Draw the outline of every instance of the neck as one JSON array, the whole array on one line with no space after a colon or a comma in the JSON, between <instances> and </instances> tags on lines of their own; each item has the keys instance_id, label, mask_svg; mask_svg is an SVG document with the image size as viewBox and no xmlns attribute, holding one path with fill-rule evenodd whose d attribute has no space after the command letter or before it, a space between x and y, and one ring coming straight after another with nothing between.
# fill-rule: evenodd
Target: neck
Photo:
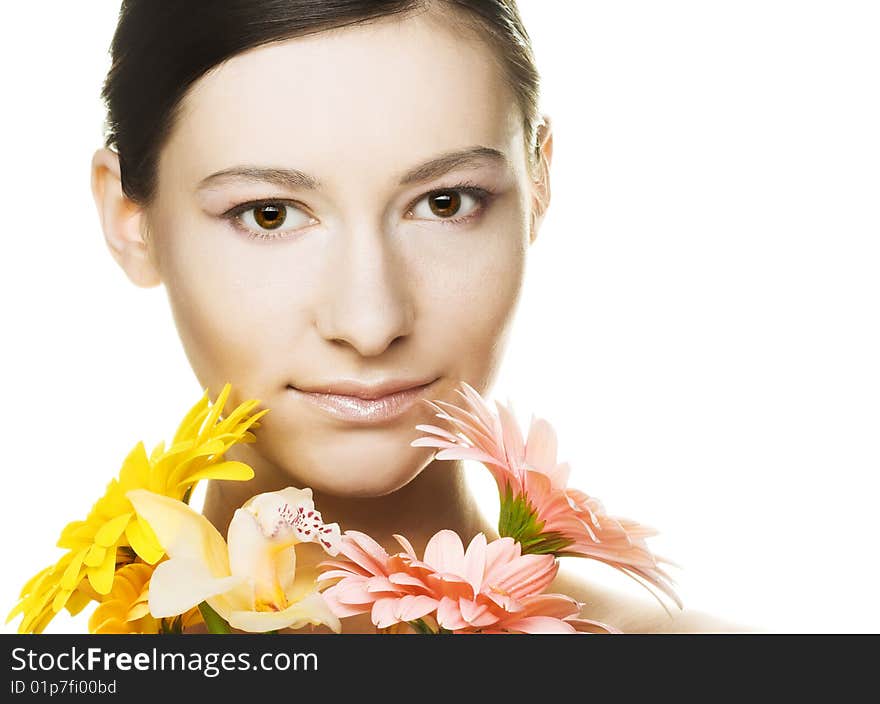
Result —
<instances>
[{"instance_id":1,"label":"neck","mask_svg":"<svg viewBox=\"0 0 880 704\"><path fill-rule=\"evenodd\" d=\"M420 555L431 536L441 529L451 529L460 536L465 546L476 533L484 532L489 540L498 536L483 516L466 483L461 461L434 460L418 476L402 488L383 496L366 498L344 497L313 490L315 504L325 523L339 522L341 531L356 530L367 534L392 553L402 549L392 535L397 534L405 536ZM255 478L248 482L212 481L208 485L203 512L224 536L235 509L255 494L281 489L293 483L280 469L269 464L247 445L235 445L226 452L226 459L243 461L255 470Z\"/></svg>"}]
</instances>

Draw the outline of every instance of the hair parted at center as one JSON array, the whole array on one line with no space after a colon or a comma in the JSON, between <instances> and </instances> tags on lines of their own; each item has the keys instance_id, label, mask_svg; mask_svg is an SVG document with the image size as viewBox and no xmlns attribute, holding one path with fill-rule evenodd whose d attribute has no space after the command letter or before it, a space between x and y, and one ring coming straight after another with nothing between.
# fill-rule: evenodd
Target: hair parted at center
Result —
<instances>
[{"instance_id":1,"label":"hair parted at center","mask_svg":"<svg viewBox=\"0 0 880 704\"><path fill-rule=\"evenodd\" d=\"M123 192L129 199L142 205L150 204L156 192L159 154L174 127L182 101L190 87L211 69L245 51L259 46L334 29L432 10L440 12L455 28L473 32L489 44L523 114L526 156L531 171L539 161L538 130L541 121L539 104L540 82L531 43L514 0L223 0L123 0L110 49L111 63L101 94L107 109L104 144L119 156Z\"/></svg>"}]
</instances>

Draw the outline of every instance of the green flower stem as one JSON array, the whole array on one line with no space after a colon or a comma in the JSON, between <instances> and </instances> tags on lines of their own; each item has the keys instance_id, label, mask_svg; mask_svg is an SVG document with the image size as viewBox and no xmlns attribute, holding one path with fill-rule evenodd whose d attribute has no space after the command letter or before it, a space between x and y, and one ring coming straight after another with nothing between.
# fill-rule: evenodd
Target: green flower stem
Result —
<instances>
[{"instance_id":1,"label":"green flower stem","mask_svg":"<svg viewBox=\"0 0 880 704\"><path fill-rule=\"evenodd\" d=\"M198 606L200 612L209 632L216 634L230 634L232 631L228 623L206 602L201 602Z\"/></svg>"},{"instance_id":2,"label":"green flower stem","mask_svg":"<svg viewBox=\"0 0 880 704\"><path fill-rule=\"evenodd\" d=\"M421 618L407 622L415 629L417 633L422 634L436 634L436 632Z\"/></svg>"}]
</instances>

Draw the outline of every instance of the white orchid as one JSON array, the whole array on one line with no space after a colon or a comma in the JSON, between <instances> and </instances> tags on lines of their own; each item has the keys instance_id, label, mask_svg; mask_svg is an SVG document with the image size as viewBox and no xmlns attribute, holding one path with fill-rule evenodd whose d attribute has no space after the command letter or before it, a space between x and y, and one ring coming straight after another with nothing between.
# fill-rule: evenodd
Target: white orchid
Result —
<instances>
[{"instance_id":1,"label":"white orchid","mask_svg":"<svg viewBox=\"0 0 880 704\"><path fill-rule=\"evenodd\" d=\"M289 489L256 495L235 512L228 530L228 543L207 519L184 503L146 490L133 490L126 494L139 516L149 524L169 558L157 566L150 582L148 602L151 614L158 619L181 614L204 601L233 628L251 632L261 632L323 624L338 633L341 629L339 620L329 609L311 574L297 575L295 545L304 542L318 542L330 556L338 553L340 530L337 524L324 524L313 503L311 489Z\"/></svg>"}]
</instances>

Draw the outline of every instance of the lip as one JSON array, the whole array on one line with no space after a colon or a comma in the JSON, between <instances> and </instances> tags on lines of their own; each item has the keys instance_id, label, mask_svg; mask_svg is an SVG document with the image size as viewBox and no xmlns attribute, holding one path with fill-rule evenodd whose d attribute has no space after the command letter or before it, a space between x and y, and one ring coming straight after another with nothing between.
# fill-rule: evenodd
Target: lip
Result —
<instances>
[{"instance_id":1,"label":"lip","mask_svg":"<svg viewBox=\"0 0 880 704\"><path fill-rule=\"evenodd\" d=\"M389 381L374 385L366 385L352 381L342 381L320 386L321 390L304 390L288 385L288 391L310 403L335 419L361 424L371 424L385 422L403 415L428 393L432 390L438 379L429 382L409 381Z\"/></svg>"}]
</instances>

